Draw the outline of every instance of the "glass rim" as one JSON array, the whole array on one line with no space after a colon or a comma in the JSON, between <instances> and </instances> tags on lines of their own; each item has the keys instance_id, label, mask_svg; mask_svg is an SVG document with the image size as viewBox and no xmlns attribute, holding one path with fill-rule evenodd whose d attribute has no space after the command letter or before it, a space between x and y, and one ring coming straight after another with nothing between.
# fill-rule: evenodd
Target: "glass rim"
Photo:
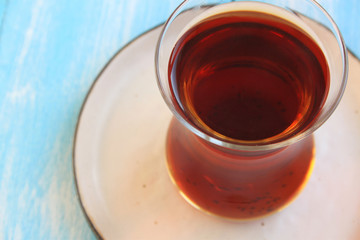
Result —
<instances>
[{"instance_id":1,"label":"glass rim","mask_svg":"<svg viewBox=\"0 0 360 240\"><path fill-rule=\"evenodd\" d=\"M333 103L329 109L327 109L322 118L317 119L313 125L304 131L276 142L267 142L262 140L264 139L254 141L240 140L231 138L227 139L220 139L220 137L215 137L200 130L192 124L179 113L174 104L169 97L166 96L165 90L163 85L161 82L161 76L159 66L159 55L164 36L167 29L172 21L178 14L183 7L189 0L184 0L171 14L164 24L157 42L155 54L155 70L157 78L157 84L161 94L165 102L178 121L194 134L206 141L216 145L234 150L245 151L261 151L274 150L280 148L282 148L295 143L309 136L328 120L339 104L345 90L348 74L348 62L347 49L341 33L337 25L333 19L329 14L319 3L314 0L305 0L315 5L325 16L330 23L341 53L342 69L342 77L340 86ZM193 9L193 7L185 10L186 11ZM208 6L214 6L213 4L209 5Z\"/></svg>"}]
</instances>

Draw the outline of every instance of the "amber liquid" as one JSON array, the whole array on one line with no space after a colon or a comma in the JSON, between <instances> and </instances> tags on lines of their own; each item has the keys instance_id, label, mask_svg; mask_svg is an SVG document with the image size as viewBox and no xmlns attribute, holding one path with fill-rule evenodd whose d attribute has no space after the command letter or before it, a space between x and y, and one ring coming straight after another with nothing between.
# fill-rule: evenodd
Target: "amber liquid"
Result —
<instances>
[{"instance_id":1,"label":"amber liquid","mask_svg":"<svg viewBox=\"0 0 360 240\"><path fill-rule=\"evenodd\" d=\"M252 155L248 153L231 151L227 152L221 151L217 148L210 145L189 131L174 118L169 128L167 143L167 149L168 167L173 180L186 200L196 207L213 214L228 218L239 219L252 219L273 213L283 208L301 191L310 175L314 161L314 144L312 136L289 147L266 154Z\"/></svg>"},{"instance_id":2,"label":"amber liquid","mask_svg":"<svg viewBox=\"0 0 360 240\"><path fill-rule=\"evenodd\" d=\"M189 30L181 37L174 48L169 65L169 78L174 100L177 104L178 111L196 128L215 138L247 145L256 145L278 142L307 130L317 117L328 92L329 76L326 59L319 46L306 32L297 26L281 18L263 13L248 12L225 13L210 17ZM313 161L314 144L311 137L289 147L272 152L254 153L220 149L200 139L174 120L169 129L167 144L168 165L173 179L187 200L206 211L226 217L244 219L253 218L271 213L286 205L301 189L309 175Z\"/></svg>"}]
</instances>

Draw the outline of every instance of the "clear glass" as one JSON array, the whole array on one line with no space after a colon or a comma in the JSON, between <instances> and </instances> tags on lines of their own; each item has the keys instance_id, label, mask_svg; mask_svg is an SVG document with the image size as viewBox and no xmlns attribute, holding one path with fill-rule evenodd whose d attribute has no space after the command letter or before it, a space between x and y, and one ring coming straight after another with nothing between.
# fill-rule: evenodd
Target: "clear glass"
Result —
<instances>
[{"instance_id":1,"label":"clear glass","mask_svg":"<svg viewBox=\"0 0 360 240\"><path fill-rule=\"evenodd\" d=\"M169 128L167 142L167 155L169 171L173 180L186 200L196 207L212 214L234 219L250 219L264 216L278 211L290 203L304 186L311 173L314 161L315 146L312 133L326 121L338 105L345 88L347 76L347 55L345 46L339 30L331 18L319 4L310 0L288 1L233 1L189 0L183 2L174 12L167 21L160 36L156 52L156 69L160 91L165 101L175 116ZM268 138L246 140L226 136L193 121L184 110L175 95L170 77L173 49L186 33L200 23L229 12L235 15L250 11L252 16L267 14L289 22L303 31L319 46L327 62L329 78L327 93L326 97L319 110L310 123L300 129L284 132Z\"/></svg>"}]
</instances>

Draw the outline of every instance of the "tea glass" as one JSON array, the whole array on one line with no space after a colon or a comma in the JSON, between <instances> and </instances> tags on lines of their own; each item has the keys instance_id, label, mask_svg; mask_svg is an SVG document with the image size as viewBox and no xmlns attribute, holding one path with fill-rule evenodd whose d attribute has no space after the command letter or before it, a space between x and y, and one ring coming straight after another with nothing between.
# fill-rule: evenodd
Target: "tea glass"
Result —
<instances>
[{"instance_id":1,"label":"tea glass","mask_svg":"<svg viewBox=\"0 0 360 240\"><path fill-rule=\"evenodd\" d=\"M166 149L168 167L171 179L179 189L181 195L193 206L207 213L231 219L244 220L262 217L279 211L288 205L299 194L306 184L311 174L315 159L315 143L313 134L330 116L334 111L342 96L346 85L348 65L346 48L338 28L327 12L316 2L311 0L255 1L185 0L172 14L164 26L157 45L155 61L159 89L166 103L174 115L169 127L166 143ZM199 23L220 14L231 12L235 15L245 11L261 14L270 14L294 23L310 35L320 47L327 61L329 73L329 84L326 98L318 112L309 125L294 133L285 133L269 138L254 140L233 139L216 133L192 121L177 101L170 77L171 65L169 64L174 47L182 36L190 29Z\"/></svg>"}]
</instances>

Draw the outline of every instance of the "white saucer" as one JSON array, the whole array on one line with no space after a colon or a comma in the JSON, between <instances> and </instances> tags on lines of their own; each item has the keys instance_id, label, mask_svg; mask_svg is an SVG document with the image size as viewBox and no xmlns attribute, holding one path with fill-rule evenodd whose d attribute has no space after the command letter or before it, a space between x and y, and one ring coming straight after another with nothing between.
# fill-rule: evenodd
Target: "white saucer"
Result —
<instances>
[{"instance_id":1,"label":"white saucer","mask_svg":"<svg viewBox=\"0 0 360 240\"><path fill-rule=\"evenodd\" d=\"M81 203L90 223L101 238L108 239L164 239L168 240L183 239L204 239L289 240L309 240L316 239L353 240L360 239L360 72L360 61L350 54L350 70L347 90L338 108L332 116L316 133L317 158L314 171L310 180L302 193L290 206L281 212L266 218L249 222L234 222L205 214L191 207L179 194L171 182L166 169L164 144L167 127L172 116L161 96L156 83L154 60L154 51L161 28L156 28L144 34L125 47L110 61L97 78L85 102L79 119L74 148L74 170Z\"/></svg>"}]
</instances>

